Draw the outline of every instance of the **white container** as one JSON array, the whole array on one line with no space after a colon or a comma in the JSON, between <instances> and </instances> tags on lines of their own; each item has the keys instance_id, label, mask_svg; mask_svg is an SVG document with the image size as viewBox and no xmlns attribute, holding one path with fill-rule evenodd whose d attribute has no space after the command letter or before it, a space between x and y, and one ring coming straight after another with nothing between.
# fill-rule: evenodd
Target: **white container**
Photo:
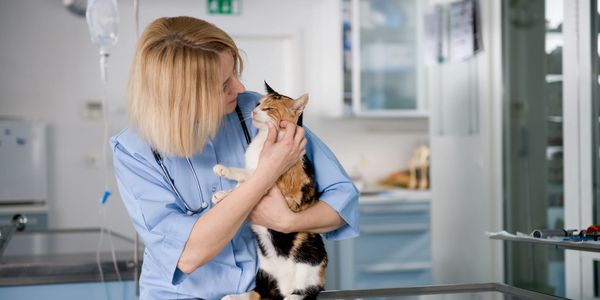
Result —
<instances>
[{"instance_id":1,"label":"white container","mask_svg":"<svg viewBox=\"0 0 600 300\"><path fill-rule=\"evenodd\" d=\"M4 118L0 118L0 203L12 203L16 204L20 203L43 202L47 200L47 161L46 128L44 123L16 119Z\"/></svg>"}]
</instances>

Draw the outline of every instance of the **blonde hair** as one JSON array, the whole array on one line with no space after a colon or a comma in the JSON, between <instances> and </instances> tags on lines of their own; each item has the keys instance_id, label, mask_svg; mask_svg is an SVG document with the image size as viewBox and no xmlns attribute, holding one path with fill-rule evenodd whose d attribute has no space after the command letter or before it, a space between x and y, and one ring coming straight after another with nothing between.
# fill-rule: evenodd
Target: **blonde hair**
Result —
<instances>
[{"instance_id":1,"label":"blonde hair","mask_svg":"<svg viewBox=\"0 0 600 300\"><path fill-rule=\"evenodd\" d=\"M164 154L190 157L203 148L208 138L214 138L219 128L224 112L224 94L220 75L220 52L229 51L234 59L234 71L239 75L244 66L234 41L222 30L208 22L190 17L163 17L156 20L146 27L138 43L129 79L128 94L129 117L132 124L146 141L155 149Z\"/></svg>"}]
</instances>

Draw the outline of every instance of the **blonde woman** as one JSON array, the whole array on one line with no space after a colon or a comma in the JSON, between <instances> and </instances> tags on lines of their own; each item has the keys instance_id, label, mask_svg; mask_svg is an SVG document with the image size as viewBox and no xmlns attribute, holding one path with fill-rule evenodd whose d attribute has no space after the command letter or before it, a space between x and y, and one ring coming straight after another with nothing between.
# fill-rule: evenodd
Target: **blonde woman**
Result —
<instances>
[{"instance_id":1,"label":"blonde woman","mask_svg":"<svg viewBox=\"0 0 600 300\"><path fill-rule=\"evenodd\" d=\"M251 112L261 95L245 91L239 79L243 65L235 43L225 32L205 21L189 17L158 18L146 28L139 41L130 75L128 101L131 125L111 139L116 176L121 196L136 230L144 241L145 249L140 281L141 299L178 299L187 298L218 299L226 295L243 293L253 289L258 265L256 240L249 227L248 221L282 232L308 231L322 233L329 239L341 239L357 236L357 191L331 151L310 131L290 123L272 124L255 173L249 180L241 184L218 205L213 206L210 200L214 192L233 188L236 183L216 176L212 171L213 165L243 166L247 140L258 131L240 116L242 112ZM321 196L318 204L300 213L291 212L277 187L273 187L276 179L299 159L305 152L315 165L317 184ZM284 131L283 139L276 142L276 130Z\"/></svg>"}]
</instances>

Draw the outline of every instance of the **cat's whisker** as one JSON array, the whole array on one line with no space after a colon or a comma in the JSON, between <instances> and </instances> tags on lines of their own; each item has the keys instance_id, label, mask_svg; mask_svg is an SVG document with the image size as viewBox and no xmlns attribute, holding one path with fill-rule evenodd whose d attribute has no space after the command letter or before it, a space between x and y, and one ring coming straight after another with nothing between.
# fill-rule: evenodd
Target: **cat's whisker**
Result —
<instances>
[{"instance_id":1,"label":"cat's whisker","mask_svg":"<svg viewBox=\"0 0 600 300\"><path fill-rule=\"evenodd\" d=\"M248 121L247 120L251 119L251 117L245 117L247 118L242 118L240 121L240 123L244 121Z\"/></svg>"}]
</instances>

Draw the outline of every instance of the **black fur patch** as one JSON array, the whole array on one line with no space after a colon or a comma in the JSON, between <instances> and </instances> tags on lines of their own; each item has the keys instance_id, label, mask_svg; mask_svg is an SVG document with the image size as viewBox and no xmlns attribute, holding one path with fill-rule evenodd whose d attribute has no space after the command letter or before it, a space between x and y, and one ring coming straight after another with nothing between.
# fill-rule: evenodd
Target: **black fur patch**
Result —
<instances>
[{"instance_id":1,"label":"black fur patch","mask_svg":"<svg viewBox=\"0 0 600 300\"><path fill-rule=\"evenodd\" d=\"M254 290L261 295L261 299L270 299L277 300L284 299L279 290L277 283L273 277L269 274L261 269L259 269L256 278L256 286Z\"/></svg>"},{"instance_id":2,"label":"black fur patch","mask_svg":"<svg viewBox=\"0 0 600 300\"><path fill-rule=\"evenodd\" d=\"M303 158L303 168L307 176L314 180L315 174L314 167L312 163L306 154L305 154Z\"/></svg>"},{"instance_id":3,"label":"black fur patch","mask_svg":"<svg viewBox=\"0 0 600 300\"><path fill-rule=\"evenodd\" d=\"M259 238L257 240L257 244L262 255L264 256L268 255L267 254L266 250L263 244Z\"/></svg>"},{"instance_id":4,"label":"black fur patch","mask_svg":"<svg viewBox=\"0 0 600 300\"><path fill-rule=\"evenodd\" d=\"M264 81L266 92L269 94L279 95L275 90L270 87L266 81Z\"/></svg>"},{"instance_id":5,"label":"black fur patch","mask_svg":"<svg viewBox=\"0 0 600 300\"><path fill-rule=\"evenodd\" d=\"M326 250L322 239L319 234L309 234L307 238L299 247L294 258L294 261L300 263L305 263L313 266L321 264L323 261L327 261Z\"/></svg>"},{"instance_id":6,"label":"black fur patch","mask_svg":"<svg viewBox=\"0 0 600 300\"><path fill-rule=\"evenodd\" d=\"M305 174L310 178L310 182L304 185L301 190L302 192L302 204L311 204L318 201L318 197L317 192L315 180L314 168L311 162L305 154L303 161L303 167Z\"/></svg>"},{"instance_id":7,"label":"black fur patch","mask_svg":"<svg viewBox=\"0 0 600 300\"><path fill-rule=\"evenodd\" d=\"M302 295L304 296L304 300L312 299L316 299L320 292L324 290L323 286L318 285L316 286L312 286L307 288L303 290L296 290L291 294L298 295Z\"/></svg>"},{"instance_id":8,"label":"black fur patch","mask_svg":"<svg viewBox=\"0 0 600 300\"><path fill-rule=\"evenodd\" d=\"M276 251L279 256L288 257L293 246L293 242L298 234L296 233L291 233L287 234L283 233L270 229L269 230L268 230L271 235L273 245Z\"/></svg>"}]
</instances>

